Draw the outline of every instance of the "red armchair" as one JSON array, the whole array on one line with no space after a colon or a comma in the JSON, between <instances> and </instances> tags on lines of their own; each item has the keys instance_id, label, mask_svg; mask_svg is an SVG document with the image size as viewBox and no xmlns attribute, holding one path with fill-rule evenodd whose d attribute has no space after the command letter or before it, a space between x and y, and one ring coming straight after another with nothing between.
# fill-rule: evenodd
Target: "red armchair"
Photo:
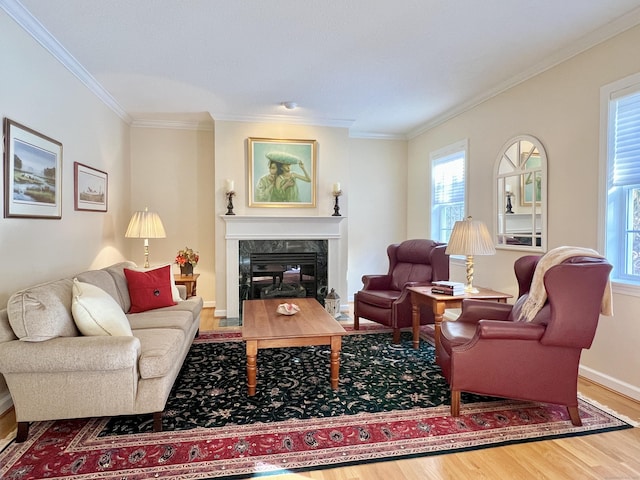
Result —
<instances>
[{"instance_id":1,"label":"red armchair","mask_svg":"<svg viewBox=\"0 0 640 480\"><path fill-rule=\"evenodd\" d=\"M406 287L412 286L431 285L433 281L449 280L449 255L445 254L446 245L427 239L413 239L388 246L389 269L387 275L366 275L362 276L363 289L354 295L354 328L359 330L359 321L361 317L393 328L393 343L400 343L400 329L412 326L412 311L410 295ZM427 308L421 308L421 324L434 323L433 312Z\"/></svg>"},{"instance_id":2,"label":"red armchair","mask_svg":"<svg viewBox=\"0 0 640 480\"><path fill-rule=\"evenodd\" d=\"M459 415L461 391L494 396L566 405L573 425L581 425L578 409L577 392L578 367L582 350L591 346L599 319L602 299L608 292L608 277L612 267L605 259L588 256L575 256L548 268L543 278L547 301L530 322L519 320L523 305L526 301L539 256L525 256L516 261L514 267L519 286L519 297L514 305L503 304L467 299L463 300L461 316L455 321L443 322L436 354L437 360L451 388L451 412L454 417Z\"/></svg>"}]
</instances>

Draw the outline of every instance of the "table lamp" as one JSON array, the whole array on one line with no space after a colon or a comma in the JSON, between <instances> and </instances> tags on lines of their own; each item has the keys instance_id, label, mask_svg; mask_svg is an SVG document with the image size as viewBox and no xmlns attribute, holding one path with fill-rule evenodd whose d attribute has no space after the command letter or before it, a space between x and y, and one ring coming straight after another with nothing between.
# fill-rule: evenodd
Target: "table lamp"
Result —
<instances>
[{"instance_id":1,"label":"table lamp","mask_svg":"<svg viewBox=\"0 0 640 480\"><path fill-rule=\"evenodd\" d=\"M495 254L495 248L491 237L485 224L480 221L474 221L470 215L464 220L455 222L445 253L452 255L466 255L466 278L465 293L479 293L478 289L473 287L473 255L491 255Z\"/></svg>"},{"instance_id":2,"label":"table lamp","mask_svg":"<svg viewBox=\"0 0 640 480\"><path fill-rule=\"evenodd\" d=\"M127 238L144 238L144 251L145 259L144 268L149 268L149 238L166 238L166 233L159 215L155 212L149 212L147 207L145 210L135 212L131 218L125 236Z\"/></svg>"}]
</instances>

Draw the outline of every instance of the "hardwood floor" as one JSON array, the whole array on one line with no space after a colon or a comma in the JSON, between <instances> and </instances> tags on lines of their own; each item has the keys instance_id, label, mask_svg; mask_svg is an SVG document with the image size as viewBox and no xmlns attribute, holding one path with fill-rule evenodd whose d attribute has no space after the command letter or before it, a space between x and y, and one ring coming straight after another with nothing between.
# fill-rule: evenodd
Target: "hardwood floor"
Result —
<instances>
[{"instance_id":1,"label":"hardwood floor","mask_svg":"<svg viewBox=\"0 0 640 480\"><path fill-rule=\"evenodd\" d=\"M535 442L459 453L373 463L306 472L269 476L275 480L311 479L320 480L426 480L500 479L591 480L640 480L640 427L621 431L563 439ZM586 397L640 424L640 403L611 391L584 378L579 378L579 391ZM235 327L219 327L212 308L202 314L201 330L222 330Z\"/></svg>"}]
</instances>

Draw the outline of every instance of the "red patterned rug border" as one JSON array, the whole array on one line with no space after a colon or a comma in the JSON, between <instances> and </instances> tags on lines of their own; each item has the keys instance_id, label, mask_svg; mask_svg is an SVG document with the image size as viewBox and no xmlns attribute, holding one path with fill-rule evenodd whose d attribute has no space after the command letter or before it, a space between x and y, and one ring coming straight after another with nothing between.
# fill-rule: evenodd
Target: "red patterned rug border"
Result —
<instances>
[{"instance_id":1,"label":"red patterned rug border","mask_svg":"<svg viewBox=\"0 0 640 480\"><path fill-rule=\"evenodd\" d=\"M568 419L564 408L532 403L505 401L472 404L464 407L460 418L451 418L447 406L405 411L355 415L332 418L288 421L209 429L99 437L107 420L102 419L74 420L63 422L42 422L34 425L29 440L22 444L12 444L1 456L6 466L0 470L1 475L23 455L27 455L46 433L57 423L60 437L47 440L58 444L70 458L100 456L110 451L117 452L120 458L131 457L146 448L161 451L194 451L190 461L137 468L98 471L47 477L80 479L101 478L109 479L124 478L130 479L168 476L181 479L217 478L233 475L277 473L286 470L302 470L454 452L508 444L588 434L631 426L585 401L579 401L583 427L574 427ZM316 439L327 438L326 446L309 445L307 449L269 453L249 454L263 439L269 439L269 448L274 448L285 438L301 438L312 431ZM394 432L395 437L369 442L362 439L347 446L330 441L331 432L357 430L360 425L372 432L386 428ZM528 417L531 423L504 427L484 424L488 420L529 415L544 406L547 418ZM416 425L423 428L438 426L452 431L448 434L424 432L424 436L415 436ZM407 436L397 435L406 430Z\"/></svg>"}]
</instances>

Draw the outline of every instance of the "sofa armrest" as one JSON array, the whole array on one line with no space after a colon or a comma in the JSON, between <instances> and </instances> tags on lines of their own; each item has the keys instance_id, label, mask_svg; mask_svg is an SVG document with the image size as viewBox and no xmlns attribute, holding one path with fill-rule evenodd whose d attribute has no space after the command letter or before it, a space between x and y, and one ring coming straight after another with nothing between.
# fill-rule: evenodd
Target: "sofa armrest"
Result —
<instances>
[{"instance_id":1,"label":"sofa armrest","mask_svg":"<svg viewBox=\"0 0 640 480\"><path fill-rule=\"evenodd\" d=\"M384 275L364 275L362 278L363 286L362 290L390 290L389 284L390 286L391 277L386 274Z\"/></svg>"},{"instance_id":2,"label":"sofa armrest","mask_svg":"<svg viewBox=\"0 0 640 480\"><path fill-rule=\"evenodd\" d=\"M0 344L0 373L33 373L85 371L106 371L136 368L141 349L139 338L131 336L114 337L110 336L80 336L76 337L60 337L41 342L25 342L17 340Z\"/></svg>"},{"instance_id":3,"label":"sofa armrest","mask_svg":"<svg viewBox=\"0 0 640 480\"><path fill-rule=\"evenodd\" d=\"M185 285L175 285L178 290L180 297L182 300L186 300L187 298L187 289Z\"/></svg>"}]
</instances>

